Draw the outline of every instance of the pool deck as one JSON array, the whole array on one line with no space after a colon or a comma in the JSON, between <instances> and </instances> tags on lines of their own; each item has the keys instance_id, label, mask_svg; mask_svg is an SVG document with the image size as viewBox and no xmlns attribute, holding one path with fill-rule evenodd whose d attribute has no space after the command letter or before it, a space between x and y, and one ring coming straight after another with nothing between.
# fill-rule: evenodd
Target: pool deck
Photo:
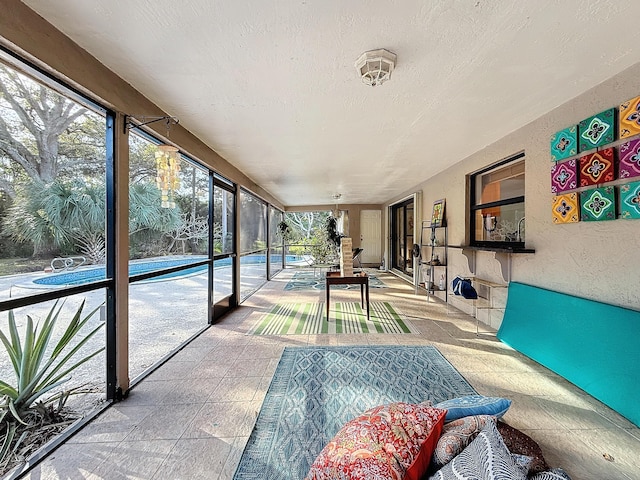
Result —
<instances>
[{"instance_id":1,"label":"pool deck","mask_svg":"<svg viewBox=\"0 0 640 480\"><path fill-rule=\"evenodd\" d=\"M130 379L134 380L167 354L207 326L207 301L208 279L206 272L198 274L164 280L137 282L129 286L129 323L128 328L129 344ZM105 358L103 353L98 355L75 371L69 385L89 385L98 392L72 400L71 405L79 411L86 411L104 399ZM34 279L41 278L53 273L38 272L0 277L0 300L27 296L51 290L51 286L39 286L32 283ZM84 299L85 303L84 315L101 306L105 300L105 288L85 293L66 297L58 326L51 341L56 342L66 325L65 320L70 319ZM13 310L20 331L25 327L27 314L36 322L45 318L54 301L50 301ZM231 272L230 267L215 268L214 298L222 297L230 290ZM253 273L250 265L243 265L243 288L247 291L260 281L260 272L264 278L264 267L258 268ZM13 380L13 371L9 359L5 353L0 353L0 378ZM104 346L105 335L99 332L80 351L92 352ZM85 327L87 332L104 321L103 312L98 311ZM8 312L0 312L0 329L6 332Z\"/></svg>"}]
</instances>

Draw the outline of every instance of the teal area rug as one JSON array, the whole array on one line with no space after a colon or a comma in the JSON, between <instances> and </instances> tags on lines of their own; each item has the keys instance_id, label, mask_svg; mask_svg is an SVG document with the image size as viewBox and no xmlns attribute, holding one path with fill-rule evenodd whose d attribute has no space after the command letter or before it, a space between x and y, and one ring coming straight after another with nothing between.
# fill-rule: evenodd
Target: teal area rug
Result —
<instances>
[{"instance_id":1,"label":"teal area rug","mask_svg":"<svg viewBox=\"0 0 640 480\"><path fill-rule=\"evenodd\" d=\"M325 273L320 273L314 274L314 272L308 271L296 272L291 280L285 286L284 290L288 291L293 290L305 290L309 289L320 290L325 290L326 286L325 281ZM374 275L367 272L369 277L369 288L385 288L388 286ZM360 289L360 285L354 284L347 285L332 285L331 289Z\"/></svg>"},{"instance_id":2,"label":"teal area rug","mask_svg":"<svg viewBox=\"0 0 640 480\"><path fill-rule=\"evenodd\" d=\"M246 446L233 480L277 479L282 480L299 480L304 478L317 455L344 423L372 407L396 401L415 403L430 400L434 403L459 396L477 393L455 368L433 346L348 346L344 347L323 347L285 348L267 393L253 431Z\"/></svg>"},{"instance_id":3,"label":"teal area rug","mask_svg":"<svg viewBox=\"0 0 640 480\"><path fill-rule=\"evenodd\" d=\"M258 322L247 334L257 335L318 334L389 333L402 334L419 333L418 329L414 327L400 310L389 302L370 302L370 318L366 319L366 311L358 302L332 302L329 315L329 321L327 321L324 301L314 303L283 303L275 304Z\"/></svg>"}]
</instances>

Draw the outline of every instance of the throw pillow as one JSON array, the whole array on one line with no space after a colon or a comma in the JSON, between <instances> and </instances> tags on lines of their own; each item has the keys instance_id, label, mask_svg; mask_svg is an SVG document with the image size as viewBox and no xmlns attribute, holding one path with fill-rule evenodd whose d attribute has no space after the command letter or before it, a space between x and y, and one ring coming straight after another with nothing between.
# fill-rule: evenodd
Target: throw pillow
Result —
<instances>
[{"instance_id":1,"label":"throw pillow","mask_svg":"<svg viewBox=\"0 0 640 480\"><path fill-rule=\"evenodd\" d=\"M449 422L463 417L475 415L491 415L500 418L505 414L511 405L511 400L498 397L488 397L481 395L470 395L452 399L437 403L434 407L448 410L445 422Z\"/></svg>"},{"instance_id":2,"label":"throw pillow","mask_svg":"<svg viewBox=\"0 0 640 480\"><path fill-rule=\"evenodd\" d=\"M541 448L534 440L524 433L499 420L497 424L497 428L503 439L507 447L512 454L520 454L532 457L532 461L530 465L529 473L531 474L549 470L549 466L544 458Z\"/></svg>"},{"instance_id":3,"label":"throw pillow","mask_svg":"<svg viewBox=\"0 0 640 480\"><path fill-rule=\"evenodd\" d=\"M432 456L432 463L436 468L440 468L449 462L463 450L477 435L485 426L489 421L493 421L494 417L486 415L475 415L458 419L445 424Z\"/></svg>"},{"instance_id":4,"label":"throw pillow","mask_svg":"<svg viewBox=\"0 0 640 480\"><path fill-rule=\"evenodd\" d=\"M313 463L305 480L327 480L336 478L394 480L400 479L417 480L421 478L428 468L433 450L441 432L446 411L426 405L399 402L372 408L360 416L348 422L323 449Z\"/></svg>"},{"instance_id":5,"label":"throw pillow","mask_svg":"<svg viewBox=\"0 0 640 480\"><path fill-rule=\"evenodd\" d=\"M430 480L527 480L527 468L520 465L514 460L498 432L494 422L490 421L476 437L460 454L430 477Z\"/></svg>"},{"instance_id":6,"label":"throw pillow","mask_svg":"<svg viewBox=\"0 0 640 480\"><path fill-rule=\"evenodd\" d=\"M538 473L534 475L529 477L530 480L571 480L570 476L561 468L555 468L548 471Z\"/></svg>"}]
</instances>

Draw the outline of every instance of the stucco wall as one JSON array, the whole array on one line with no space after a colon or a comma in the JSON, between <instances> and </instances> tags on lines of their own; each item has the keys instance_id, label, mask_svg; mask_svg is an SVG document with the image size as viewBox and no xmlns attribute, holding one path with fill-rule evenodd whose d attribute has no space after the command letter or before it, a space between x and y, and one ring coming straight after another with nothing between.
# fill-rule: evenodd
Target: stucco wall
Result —
<instances>
[{"instance_id":1,"label":"stucco wall","mask_svg":"<svg viewBox=\"0 0 640 480\"><path fill-rule=\"evenodd\" d=\"M632 67L582 95L565 103L537 120L503 138L445 171L400 195L385 207L411 192L422 191L424 217L429 217L434 200L446 197L446 215L450 245L461 245L465 243L466 175L523 150L526 156L525 212L526 218L526 247L535 249L535 253L512 255L511 280L577 296L640 310L640 253L640 221L617 219L613 221L591 222L558 225L552 224L551 209L549 140L552 134L585 118L621 103L640 94L640 63ZM500 265L491 252L477 252L475 275L494 281L503 281ZM460 249L449 249L449 280L458 274L469 275L468 264ZM492 321L493 326L498 327L501 317Z\"/></svg>"}]
</instances>

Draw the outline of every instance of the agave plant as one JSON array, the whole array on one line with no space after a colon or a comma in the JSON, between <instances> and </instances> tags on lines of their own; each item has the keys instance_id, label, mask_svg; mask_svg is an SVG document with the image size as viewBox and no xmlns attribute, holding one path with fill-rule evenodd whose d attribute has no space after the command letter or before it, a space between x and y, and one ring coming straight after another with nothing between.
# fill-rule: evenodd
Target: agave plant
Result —
<instances>
[{"instance_id":1,"label":"agave plant","mask_svg":"<svg viewBox=\"0 0 640 480\"><path fill-rule=\"evenodd\" d=\"M103 347L86 356L76 360L74 356L102 327L102 323L73 345L73 341L77 338L78 334L100 307L98 307L83 318L82 313L86 301L81 303L64 333L51 350L50 343L54 329L64 303L59 305L57 300L48 314L41 327L28 316L23 339L20 336L13 311L8 312L9 338L0 329L0 338L11 361L16 377L17 385L14 386L0 379L0 394L4 400L0 405L0 418L10 424L13 420L25 424L23 418L25 414L34 408L34 404L44 395L69 380L68 374L104 350ZM53 397L47 401L55 401ZM10 414L6 417L7 409Z\"/></svg>"}]
</instances>

